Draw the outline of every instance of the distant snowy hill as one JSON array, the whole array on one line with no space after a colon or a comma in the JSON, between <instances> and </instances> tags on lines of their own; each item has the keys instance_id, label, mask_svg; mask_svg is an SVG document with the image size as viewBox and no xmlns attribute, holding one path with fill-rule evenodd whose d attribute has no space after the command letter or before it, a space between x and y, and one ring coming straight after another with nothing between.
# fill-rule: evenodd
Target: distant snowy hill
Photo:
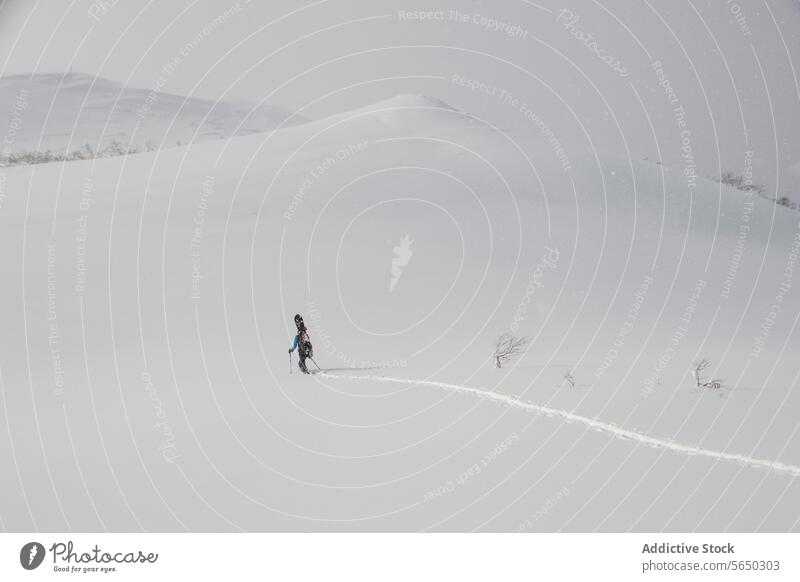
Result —
<instances>
[{"instance_id":1,"label":"distant snowy hill","mask_svg":"<svg viewBox=\"0 0 800 582\"><path fill-rule=\"evenodd\" d=\"M366 107L284 129L133 156L2 169L0 238L6 279L0 290L0 400L9 429L0 433L0 487L6 530L97 530L481 531L785 531L798 529L800 454L797 326L800 310L795 267L800 245L798 214L746 193L698 177L691 188L684 171L554 141L534 119L522 118L514 128L497 128L425 96L402 95ZM304 314L322 373L302 377L290 355L294 313ZM501 369L492 368L492 341L507 330L530 338L525 355ZM692 361L710 359L709 377L723 378L721 389L698 388L691 374ZM166 121L177 104L165 98L154 104ZM144 94L124 107L128 130ZM85 127L101 130L105 108ZM200 119L179 115L187 132Z\"/></svg>"},{"instance_id":2,"label":"distant snowy hill","mask_svg":"<svg viewBox=\"0 0 800 582\"><path fill-rule=\"evenodd\" d=\"M107 80L76 73L0 76L0 135L10 131L10 139L3 144L10 152L37 151L71 152L89 146L96 152L115 142L141 150L162 148L267 131L282 124L291 125L305 121L277 108L252 106L240 103L190 98L138 88L126 87Z\"/></svg>"}]
</instances>

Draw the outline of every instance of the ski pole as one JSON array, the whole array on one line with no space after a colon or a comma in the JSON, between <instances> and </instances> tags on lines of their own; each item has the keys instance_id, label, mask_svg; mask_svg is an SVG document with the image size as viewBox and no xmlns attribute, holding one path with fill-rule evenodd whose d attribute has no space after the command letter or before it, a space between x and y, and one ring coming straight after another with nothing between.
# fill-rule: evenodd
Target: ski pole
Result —
<instances>
[{"instance_id":1,"label":"ski pole","mask_svg":"<svg viewBox=\"0 0 800 582\"><path fill-rule=\"evenodd\" d=\"M321 369L313 358L309 358L315 365L319 371L323 371Z\"/></svg>"},{"instance_id":2,"label":"ski pole","mask_svg":"<svg viewBox=\"0 0 800 582\"><path fill-rule=\"evenodd\" d=\"M292 372L292 363L291 352L289 352L289 363L290 361L289 369L289 373L291 376Z\"/></svg>"}]
</instances>

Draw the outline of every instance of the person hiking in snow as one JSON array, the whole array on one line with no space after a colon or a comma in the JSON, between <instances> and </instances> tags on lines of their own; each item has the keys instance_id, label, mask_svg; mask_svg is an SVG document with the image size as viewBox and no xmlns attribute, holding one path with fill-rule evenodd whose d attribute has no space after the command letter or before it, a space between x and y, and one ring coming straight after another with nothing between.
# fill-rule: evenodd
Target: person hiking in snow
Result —
<instances>
[{"instance_id":1,"label":"person hiking in snow","mask_svg":"<svg viewBox=\"0 0 800 582\"><path fill-rule=\"evenodd\" d=\"M294 318L297 329L297 334L294 338L293 345L288 351L290 355L296 349L298 349L299 363L300 370L305 374L309 374L305 361L308 358L313 358L313 348L308 336L308 332L306 328L302 317L297 313Z\"/></svg>"}]
</instances>

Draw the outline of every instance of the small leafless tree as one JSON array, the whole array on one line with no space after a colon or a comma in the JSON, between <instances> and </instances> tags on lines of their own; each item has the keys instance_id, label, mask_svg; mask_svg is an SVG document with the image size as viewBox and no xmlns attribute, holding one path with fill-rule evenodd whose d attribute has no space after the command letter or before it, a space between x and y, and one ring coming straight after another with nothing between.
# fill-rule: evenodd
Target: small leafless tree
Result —
<instances>
[{"instance_id":1,"label":"small leafless tree","mask_svg":"<svg viewBox=\"0 0 800 582\"><path fill-rule=\"evenodd\" d=\"M704 359L694 361L692 372L694 377L696 381L696 386L700 387L704 384L704 379L702 375L705 370L711 365L709 361Z\"/></svg>"},{"instance_id":2,"label":"small leafless tree","mask_svg":"<svg viewBox=\"0 0 800 582\"><path fill-rule=\"evenodd\" d=\"M693 365L692 372L696 382L696 387L701 388L722 389L724 380L719 378L713 378L709 380L706 379L703 374L705 370L709 368L711 364L706 358L694 361Z\"/></svg>"},{"instance_id":3,"label":"small leafless tree","mask_svg":"<svg viewBox=\"0 0 800 582\"><path fill-rule=\"evenodd\" d=\"M528 341L528 338L524 336L514 336L509 333L504 333L495 340L494 344L495 350L493 356L495 360L495 364L497 368L501 368L502 363L510 360L524 351L524 348Z\"/></svg>"}]
</instances>

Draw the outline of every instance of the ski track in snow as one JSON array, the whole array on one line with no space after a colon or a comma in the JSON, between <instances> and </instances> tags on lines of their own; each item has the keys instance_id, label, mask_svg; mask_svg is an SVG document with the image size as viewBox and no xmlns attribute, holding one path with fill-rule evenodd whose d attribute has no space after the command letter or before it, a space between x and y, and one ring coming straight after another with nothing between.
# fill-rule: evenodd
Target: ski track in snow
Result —
<instances>
[{"instance_id":1,"label":"ski track in snow","mask_svg":"<svg viewBox=\"0 0 800 582\"><path fill-rule=\"evenodd\" d=\"M754 458L743 455L710 450L653 437L601 421L570 412L528 402L494 391L435 381L406 379L381 376L363 376L331 374L324 371L316 375L323 378L428 386L455 392L465 393L515 408L537 412L553 418L559 418L572 423L580 423L592 429L610 434L612 437L623 440L636 441L658 449L663 449L694 456L702 456L718 460L731 461L754 467L794 476L800 476L800 466L787 464L777 461L772 461Z\"/></svg>"}]
</instances>

